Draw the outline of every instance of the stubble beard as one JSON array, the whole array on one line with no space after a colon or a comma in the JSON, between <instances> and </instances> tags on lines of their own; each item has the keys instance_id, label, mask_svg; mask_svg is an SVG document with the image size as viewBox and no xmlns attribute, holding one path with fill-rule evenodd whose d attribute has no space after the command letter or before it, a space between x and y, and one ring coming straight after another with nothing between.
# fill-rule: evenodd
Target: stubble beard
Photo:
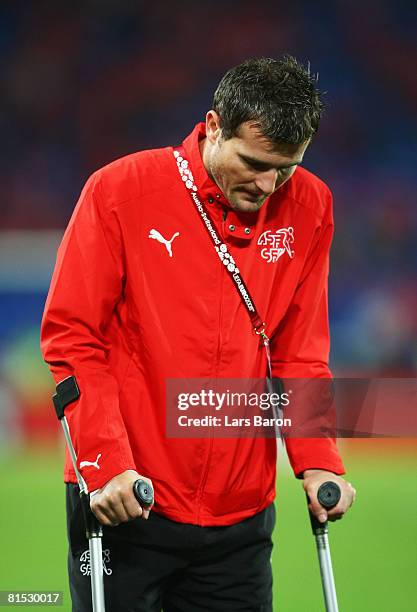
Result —
<instances>
[{"instance_id":1,"label":"stubble beard","mask_svg":"<svg viewBox=\"0 0 417 612\"><path fill-rule=\"evenodd\" d=\"M222 187L222 172L215 160L210 159L207 171L209 176L222 192L230 203L232 209L245 212L255 212L259 210L267 198L266 196L262 196L259 200L252 202L248 202L246 199L244 203L242 203L239 197L239 193L231 193L227 195Z\"/></svg>"}]
</instances>

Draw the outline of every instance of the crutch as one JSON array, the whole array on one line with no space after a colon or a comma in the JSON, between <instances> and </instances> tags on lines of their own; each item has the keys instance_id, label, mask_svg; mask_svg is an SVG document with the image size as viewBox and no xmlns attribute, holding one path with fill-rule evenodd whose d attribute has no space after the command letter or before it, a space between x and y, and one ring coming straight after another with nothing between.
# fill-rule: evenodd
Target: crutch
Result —
<instances>
[{"instance_id":1,"label":"crutch","mask_svg":"<svg viewBox=\"0 0 417 612\"><path fill-rule=\"evenodd\" d=\"M315 537L320 569L326 612L338 612L338 605L332 566L328 536L328 528L327 521L321 524L314 515L309 511L312 530ZM336 506L340 499L341 495L341 490L337 483L330 481L326 481L319 488L317 494L318 501L324 508L328 510Z\"/></svg>"},{"instance_id":2,"label":"crutch","mask_svg":"<svg viewBox=\"0 0 417 612\"><path fill-rule=\"evenodd\" d=\"M89 543L91 574L91 588L93 612L105 612L102 551L102 541L103 531L102 526L90 508L90 497L86 483L77 468L77 458L71 439L69 427L64 412L66 406L79 398L80 392L75 377L71 376L58 383L55 393L52 398L57 416L61 423L76 475L79 487L79 491L87 538ZM133 484L133 491L136 498L141 505L151 505L153 501L153 491L152 486L141 479L137 479Z\"/></svg>"}]
</instances>

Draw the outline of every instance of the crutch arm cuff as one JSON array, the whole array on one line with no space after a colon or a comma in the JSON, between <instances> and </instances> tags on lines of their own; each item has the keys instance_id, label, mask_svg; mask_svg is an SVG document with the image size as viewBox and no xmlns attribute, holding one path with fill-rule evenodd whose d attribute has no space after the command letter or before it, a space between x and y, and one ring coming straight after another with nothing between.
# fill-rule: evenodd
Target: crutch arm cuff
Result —
<instances>
[{"instance_id":1,"label":"crutch arm cuff","mask_svg":"<svg viewBox=\"0 0 417 612\"><path fill-rule=\"evenodd\" d=\"M56 392L52 397L56 413L59 420L63 419L65 407L80 397L80 391L75 376L69 376L56 385Z\"/></svg>"}]
</instances>

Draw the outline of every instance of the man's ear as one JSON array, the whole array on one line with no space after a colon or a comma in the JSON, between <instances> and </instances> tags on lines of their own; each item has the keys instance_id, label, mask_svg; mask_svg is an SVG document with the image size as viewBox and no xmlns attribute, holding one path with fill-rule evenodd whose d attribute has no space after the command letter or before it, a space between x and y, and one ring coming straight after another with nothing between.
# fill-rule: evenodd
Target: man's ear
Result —
<instances>
[{"instance_id":1,"label":"man's ear","mask_svg":"<svg viewBox=\"0 0 417 612\"><path fill-rule=\"evenodd\" d=\"M214 145L221 136L220 119L219 115L213 110L209 110L206 115L206 136L210 143Z\"/></svg>"}]
</instances>

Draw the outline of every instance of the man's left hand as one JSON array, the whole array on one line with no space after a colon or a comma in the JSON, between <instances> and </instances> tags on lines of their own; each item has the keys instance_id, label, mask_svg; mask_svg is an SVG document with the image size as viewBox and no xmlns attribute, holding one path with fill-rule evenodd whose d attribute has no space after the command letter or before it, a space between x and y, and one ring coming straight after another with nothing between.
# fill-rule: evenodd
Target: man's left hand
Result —
<instances>
[{"instance_id":1,"label":"man's left hand","mask_svg":"<svg viewBox=\"0 0 417 612\"><path fill-rule=\"evenodd\" d=\"M341 477L329 471L317 469L310 469L303 472L303 487L309 498L310 502L308 506L313 515L323 524L326 520L333 521L341 519L353 503L356 496L356 491L352 485ZM317 498L317 493L320 485L327 481L331 481L337 483L341 490L341 497L338 503L334 508L327 510L320 505Z\"/></svg>"}]
</instances>

